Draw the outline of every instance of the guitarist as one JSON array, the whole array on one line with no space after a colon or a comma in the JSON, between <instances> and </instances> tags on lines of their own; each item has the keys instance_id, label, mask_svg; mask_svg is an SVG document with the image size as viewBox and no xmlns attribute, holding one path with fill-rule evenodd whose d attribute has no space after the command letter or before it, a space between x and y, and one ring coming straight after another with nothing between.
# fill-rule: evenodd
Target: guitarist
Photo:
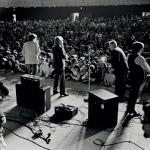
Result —
<instances>
[{"instance_id":1,"label":"guitarist","mask_svg":"<svg viewBox=\"0 0 150 150\"><path fill-rule=\"evenodd\" d=\"M135 110L135 105L138 98L140 87L146 79L146 74L149 73L150 73L150 67L146 61L146 59L141 55L141 51L142 53L144 49L144 44L140 42L137 41L132 44L132 52L129 56L128 58L128 62L130 74L131 90L129 96L128 104L127 106L126 115L128 114L134 117L139 115Z\"/></svg>"}]
</instances>

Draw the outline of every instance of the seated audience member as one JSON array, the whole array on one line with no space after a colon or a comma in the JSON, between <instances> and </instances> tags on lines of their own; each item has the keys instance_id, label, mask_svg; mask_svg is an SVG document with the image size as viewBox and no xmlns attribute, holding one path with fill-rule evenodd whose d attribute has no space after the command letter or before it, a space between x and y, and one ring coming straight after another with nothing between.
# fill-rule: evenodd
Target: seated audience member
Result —
<instances>
[{"instance_id":1,"label":"seated audience member","mask_svg":"<svg viewBox=\"0 0 150 150\"><path fill-rule=\"evenodd\" d=\"M86 57L80 57L78 63L79 61L79 66L82 67L85 63L84 64L85 58Z\"/></svg>"},{"instance_id":2,"label":"seated audience member","mask_svg":"<svg viewBox=\"0 0 150 150\"><path fill-rule=\"evenodd\" d=\"M10 62L11 56L11 52L10 51L6 51L5 54L3 54L1 62L2 62L2 66L4 66L2 68L6 70L8 72L12 70L12 67Z\"/></svg>"},{"instance_id":3,"label":"seated audience member","mask_svg":"<svg viewBox=\"0 0 150 150\"><path fill-rule=\"evenodd\" d=\"M46 61L49 65L52 64L53 60L53 54L51 53L46 53Z\"/></svg>"},{"instance_id":4,"label":"seated audience member","mask_svg":"<svg viewBox=\"0 0 150 150\"><path fill-rule=\"evenodd\" d=\"M75 59L74 55L72 60L71 58L71 63L72 69L77 63L78 65L78 61L76 57Z\"/></svg>"},{"instance_id":5,"label":"seated audience member","mask_svg":"<svg viewBox=\"0 0 150 150\"><path fill-rule=\"evenodd\" d=\"M103 56L105 57L101 56L103 57L100 57L100 59L98 63L97 63L99 70L101 73L101 81L105 80L104 79L105 73L105 71L107 67L107 57Z\"/></svg>"},{"instance_id":6,"label":"seated audience member","mask_svg":"<svg viewBox=\"0 0 150 150\"><path fill-rule=\"evenodd\" d=\"M8 61L6 60L8 59L2 56L1 61L1 69L5 69L6 71L6 66Z\"/></svg>"},{"instance_id":7,"label":"seated audience member","mask_svg":"<svg viewBox=\"0 0 150 150\"><path fill-rule=\"evenodd\" d=\"M27 69L24 63L19 62L19 60L17 58L16 54L13 53L11 56L11 57L9 61L9 62L11 65L12 69L14 73L22 73L27 72Z\"/></svg>"},{"instance_id":8,"label":"seated audience member","mask_svg":"<svg viewBox=\"0 0 150 150\"><path fill-rule=\"evenodd\" d=\"M96 70L94 65L90 65L90 80L91 82L95 82L96 78Z\"/></svg>"},{"instance_id":9,"label":"seated audience member","mask_svg":"<svg viewBox=\"0 0 150 150\"><path fill-rule=\"evenodd\" d=\"M40 54L39 58L40 60L39 69L37 74L40 76L47 77L50 75L50 70L49 65L46 61L46 53L42 51Z\"/></svg>"},{"instance_id":10,"label":"seated audience member","mask_svg":"<svg viewBox=\"0 0 150 150\"><path fill-rule=\"evenodd\" d=\"M88 82L89 75L88 72L88 66L86 64L82 69L82 71L80 77L81 81L85 83Z\"/></svg>"},{"instance_id":11,"label":"seated audience member","mask_svg":"<svg viewBox=\"0 0 150 150\"><path fill-rule=\"evenodd\" d=\"M114 87L115 77L115 75L113 73L113 69L109 67L109 68L106 69L104 77L104 84L105 86L109 86Z\"/></svg>"},{"instance_id":12,"label":"seated audience member","mask_svg":"<svg viewBox=\"0 0 150 150\"><path fill-rule=\"evenodd\" d=\"M70 74L71 78L72 79L78 81L80 78L80 69L79 65L75 64L77 65L73 65L75 66L71 69L72 73Z\"/></svg>"},{"instance_id":13,"label":"seated audience member","mask_svg":"<svg viewBox=\"0 0 150 150\"><path fill-rule=\"evenodd\" d=\"M18 53L18 60L20 63L24 63L24 58L22 54L22 52Z\"/></svg>"}]
</instances>

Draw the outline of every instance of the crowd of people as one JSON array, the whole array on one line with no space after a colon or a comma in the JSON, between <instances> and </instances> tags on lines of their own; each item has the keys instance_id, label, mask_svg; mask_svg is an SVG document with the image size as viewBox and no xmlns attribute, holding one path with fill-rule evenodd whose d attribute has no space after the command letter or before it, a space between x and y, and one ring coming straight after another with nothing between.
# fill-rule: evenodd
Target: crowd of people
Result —
<instances>
[{"instance_id":1,"label":"crowd of people","mask_svg":"<svg viewBox=\"0 0 150 150\"><path fill-rule=\"evenodd\" d=\"M115 39L120 46L127 55L130 51L132 43L137 40L143 42L145 45L145 51L148 51L150 47L149 43L150 39L150 32L148 27L150 25L148 20L139 16L121 17L103 18L103 17L95 19L86 18L79 20L73 21L69 18L65 19L53 20L42 21L42 20L37 21L25 20L24 21L8 22L1 21L0 24L1 29L0 44L0 68L7 71L20 72L28 72L23 55L23 45L27 40L29 33L34 33L37 35L38 39L37 38L42 53L40 58L39 65L44 66L43 72L41 68L38 72L39 75L48 77L49 76L53 78L54 74L52 63L53 56L52 53L52 48L54 44L54 37L58 35L62 36L64 39L64 44L65 50L68 56L66 63L66 79L77 80L84 82L88 82L89 72L90 76L91 82L99 83L105 79L105 73L108 73L111 67L109 61L110 57L110 53L108 41ZM149 52L145 52L147 57L149 57Z\"/></svg>"}]
</instances>

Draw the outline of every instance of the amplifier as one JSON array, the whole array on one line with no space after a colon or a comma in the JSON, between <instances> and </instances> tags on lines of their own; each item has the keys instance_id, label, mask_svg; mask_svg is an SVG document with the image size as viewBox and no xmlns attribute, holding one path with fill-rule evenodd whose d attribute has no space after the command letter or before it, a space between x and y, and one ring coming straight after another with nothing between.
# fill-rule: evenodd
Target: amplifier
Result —
<instances>
[{"instance_id":1,"label":"amplifier","mask_svg":"<svg viewBox=\"0 0 150 150\"><path fill-rule=\"evenodd\" d=\"M91 91L89 92L88 109L88 120L87 125L94 127L97 127L103 129L116 126L118 117L118 107L119 97L116 95L104 89L100 89L98 90Z\"/></svg>"},{"instance_id":2,"label":"amplifier","mask_svg":"<svg viewBox=\"0 0 150 150\"><path fill-rule=\"evenodd\" d=\"M35 110L37 113L41 114L47 111L51 108L51 99L50 86L44 86L40 88L37 88L27 87L21 84L16 84L16 94L17 104L26 108L29 108Z\"/></svg>"},{"instance_id":3,"label":"amplifier","mask_svg":"<svg viewBox=\"0 0 150 150\"><path fill-rule=\"evenodd\" d=\"M61 104L60 106L56 106L55 109L55 114L58 119L60 118L61 120L65 120L70 119L75 116L78 112L78 107L74 106Z\"/></svg>"},{"instance_id":4,"label":"amplifier","mask_svg":"<svg viewBox=\"0 0 150 150\"><path fill-rule=\"evenodd\" d=\"M45 86L46 82L45 83L45 78L33 75L25 74L26 75L22 75L21 78L21 84L25 86L38 88L39 87Z\"/></svg>"}]
</instances>

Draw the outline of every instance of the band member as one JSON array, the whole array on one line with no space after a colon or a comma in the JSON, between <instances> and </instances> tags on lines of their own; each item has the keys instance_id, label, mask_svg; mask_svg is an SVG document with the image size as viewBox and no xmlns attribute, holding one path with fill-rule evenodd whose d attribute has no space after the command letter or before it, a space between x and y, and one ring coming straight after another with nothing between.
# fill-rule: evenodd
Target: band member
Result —
<instances>
[{"instance_id":1,"label":"band member","mask_svg":"<svg viewBox=\"0 0 150 150\"><path fill-rule=\"evenodd\" d=\"M35 34L30 34L29 37L29 41L25 43L24 42L23 49L23 54L25 61L26 66L27 64L28 74L30 74L35 75L37 72L38 68L39 58L38 58L40 53L40 49L39 45L37 41L37 35Z\"/></svg>"},{"instance_id":2,"label":"band member","mask_svg":"<svg viewBox=\"0 0 150 150\"><path fill-rule=\"evenodd\" d=\"M124 96L124 95L126 91L126 82L127 78L128 70L127 58L125 54L121 48L117 46L117 42L115 40L111 40L109 43L109 48L111 51L111 63L112 67L114 70L115 78L116 76L115 83L115 94L116 94L121 97Z\"/></svg>"},{"instance_id":3,"label":"band member","mask_svg":"<svg viewBox=\"0 0 150 150\"><path fill-rule=\"evenodd\" d=\"M129 96L129 98L127 108L126 114L128 114L128 113L133 116L137 116L139 115L135 110L135 104L138 98L139 94L140 87L142 84L146 79L147 73L150 73L150 67L143 56L142 57L141 52L143 52L144 48L144 44L140 42L137 41L133 43L132 48L132 53L130 54L128 58L128 62L130 74L131 90Z\"/></svg>"},{"instance_id":4,"label":"band member","mask_svg":"<svg viewBox=\"0 0 150 150\"><path fill-rule=\"evenodd\" d=\"M57 89L58 85L58 81L60 78L60 96L68 96L68 93L65 92L65 61L67 58L67 56L64 48L63 39L61 36L56 36L54 40L54 47L52 48L53 52L53 66L55 70L54 86L53 90L53 94L57 94L58 93Z\"/></svg>"}]
</instances>

